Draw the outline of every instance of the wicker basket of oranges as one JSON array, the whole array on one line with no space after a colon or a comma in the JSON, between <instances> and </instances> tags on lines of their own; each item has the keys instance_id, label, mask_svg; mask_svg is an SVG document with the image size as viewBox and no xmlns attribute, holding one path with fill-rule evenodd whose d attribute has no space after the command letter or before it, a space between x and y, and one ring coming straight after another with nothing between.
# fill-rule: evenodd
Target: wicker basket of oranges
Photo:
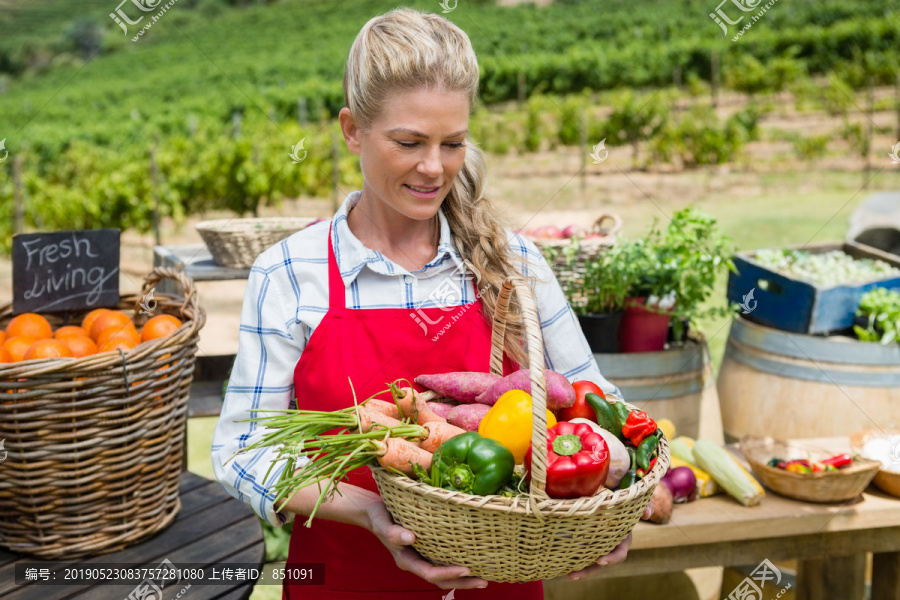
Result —
<instances>
[{"instance_id":1,"label":"wicker basket of oranges","mask_svg":"<svg viewBox=\"0 0 900 600\"><path fill-rule=\"evenodd\" d=\"M0 464L0 544L11 550L44 558L85 557L122 549L162 529L172 521L180 507L178 496L189 387L192 379L199 332L205 321L191 279L170 269L156 269L145 279L142 294L122 296L118 309L99 309L69 316L69 324L54 316L29 313L13 316L9 305L0 308L0 327L4 331L0 348L0 439L4 440L7 457ZM151 293L163 278L180 282L184 296Z\"/></svg>"}]
</instances>

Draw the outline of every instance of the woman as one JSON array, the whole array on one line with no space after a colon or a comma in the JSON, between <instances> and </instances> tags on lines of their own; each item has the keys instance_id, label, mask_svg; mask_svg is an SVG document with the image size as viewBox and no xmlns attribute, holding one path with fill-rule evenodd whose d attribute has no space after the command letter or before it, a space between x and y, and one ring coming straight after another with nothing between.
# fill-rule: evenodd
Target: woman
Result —
<instances>
[{"instance_id":1,"label":"woman","mask_svg":"<svg viewBox=\"0 0 900 600\"><path fill-rule=\"evenodd\" d=\"M591 380L612 394L619 391L602 377L560 288L543 258L531 243L500 228L484 195L485 169L481 151L467 141L468 117L477 92L478 65L467 35L440 16L402 8L373 19L364 26L351 48L344 79L346 106L339 116L346 145L359 156L364 179L362 191L350 193L333 219L301 231L263 253L252 268L243 308L239 350L213 443L215 473L229 493L249 503L259 515L278 527L297 515L309 515L319 491L307 487L282 506L274 507L266 489L280 476L280 464L263 480L272 460L271 450L243 454L224 465L229 456L257 440L261 429L242 421L250 408L337 410L353 404L348 376L359 399L385 388L385 382L424 373L488 370L491 324L500 286L509 273L531 277L545 341L547 365L572 379ZM320 507L311 528L294 526L288 563L325 563L325 586L285 586L285 598L440 598L440 589L485 588L466 592L466 598L542 599L542 583L500 584L469 577L466 567L430 565L410 547L415 535L392 522L368 469L353 472L338 494ZM510 326L506 371L526 362L520 326ZM625 559L630 538L600 562L611 564ZM595 565L570 576L579 579L603 567Z\"/></svg>"}]
</instances>

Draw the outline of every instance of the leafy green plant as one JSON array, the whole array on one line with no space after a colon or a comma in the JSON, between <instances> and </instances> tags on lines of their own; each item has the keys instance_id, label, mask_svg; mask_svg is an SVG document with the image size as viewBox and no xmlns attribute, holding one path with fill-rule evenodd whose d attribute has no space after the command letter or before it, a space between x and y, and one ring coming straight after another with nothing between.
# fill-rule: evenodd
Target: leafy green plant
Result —
<instances>
[{"instance_id":1,"label":"leafy green plant","mask_svg":"<svg viewBox=\"0 0 900 600\"><path fill-rule=\"evenodd\" d=\"M608 314L622 311L625 300L633 286L637 283L641 273L639 269L640 265L628 259L628 253L631 248L629 242L621 245L614 246L603 252L600 258L587 264L584 283L579 291L581 300L572 302L574 311L578 314Z\"/></svg>"},{"instance_id":2,"label":"leafy green plant","mask_svg":"<svg viewBox=\"0 0 900 600\"><path fill-rule=\"evenodd\" d=\"M863 295L856 315L868 319L866 328L854 324L853 330L861 341L876 342L886 345L896 342L900 342L900 291L877 287Z\"/></svg>"}]
</instances>

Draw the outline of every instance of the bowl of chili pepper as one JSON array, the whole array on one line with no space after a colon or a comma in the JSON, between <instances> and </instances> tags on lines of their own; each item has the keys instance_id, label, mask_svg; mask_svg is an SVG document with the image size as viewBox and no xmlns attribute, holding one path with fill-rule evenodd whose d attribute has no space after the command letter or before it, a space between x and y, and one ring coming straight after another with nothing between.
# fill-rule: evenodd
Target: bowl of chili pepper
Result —
<instances>
[{"instance_id":1,"label":"bowl of chili pepper","mask_svg":"<svg viewBox=\"0 0 900 600\"><path fill-rule=\"evenodd\" d=\"M830 452L826 449L808 447L768 437L747 436L741 439L740 448L750 465L755 475L765 487L780 495L809 502L826 503L847 501L860 495L876 475L881 463L856 455Z\"/></svg>"}]
</instances>

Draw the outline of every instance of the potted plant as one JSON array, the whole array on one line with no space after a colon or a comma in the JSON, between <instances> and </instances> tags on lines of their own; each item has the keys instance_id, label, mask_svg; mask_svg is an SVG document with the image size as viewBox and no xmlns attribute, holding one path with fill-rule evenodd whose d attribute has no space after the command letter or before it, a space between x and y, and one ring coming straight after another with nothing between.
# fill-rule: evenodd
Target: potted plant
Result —
<instances>
[{"instance_id":1,"label":"potted plant","mask_svg":"<svg viewBox=\"0 0 900 600\"><path fill-rule=\"evenodd\" d=\"M664 254L661 233L654 228L646 238L633 241L623 246L623 258L638 274L624 301L624 310L619 332L619 348L621 352L643 352L664 350L675 298L675 289L677 281L677 266Z\"/></svg>"},{"instance_id":2,"label":"potted plant","mask_svg":"<svg viewBox=\"0 0 900 600\"><path fill-rule=\"evenodd\" d=\"M627 297L620 330L620 351L625 352L658 351L664 349L671 320L673 339L677 342L684 341L687 323L701 317L728 314L728 306L700 309L712 293L719 270L726 268L734 271L732 260L733 251L731 240L720 232L714 218L690 206L675 213L664 233L653 228L647 237L624 246L624 257L641 275Z\"/></svg>"},{"instance_id":3,"label":"potted plant","mask_svg":"<svg viewBox=\"0 0 900 600\"><path fill-rule=\"evenodd\" d=\"M618 334L626 298L631 288L637 281L639 272L624 256L624 246L613 246L603 252L598 260L589 262L586 266L584 282L576 298L570 297L570 303L577 315L581 326L593 353L614 353L619 351Z\"/></svg>"}]
</instances>

